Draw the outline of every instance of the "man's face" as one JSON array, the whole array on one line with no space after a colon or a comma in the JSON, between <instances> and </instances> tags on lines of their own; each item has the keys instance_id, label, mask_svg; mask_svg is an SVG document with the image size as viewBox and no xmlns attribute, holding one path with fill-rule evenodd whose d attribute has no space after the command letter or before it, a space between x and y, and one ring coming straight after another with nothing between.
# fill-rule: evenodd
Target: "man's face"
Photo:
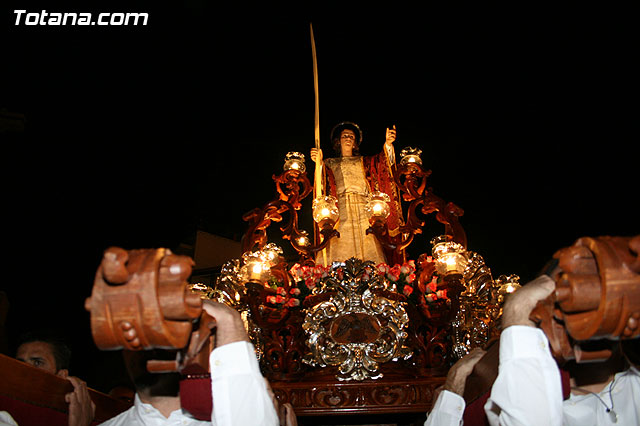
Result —
<instances>
[{"instance_id":1,"label":"man's face","mask_svg":"<svg viewBox=\"0 0 640 426\"><path fill-rule=\"evenodd\" d=\"M28 342L30 343L25 343L19 346L16 353L16 359L54 374L58 374L58 371L52 347L46 342Z\"/></svg>"},{"instance_id":2,"label":"man's face","mask_svg":"<svg viewBox=\"0 0 640 426\"><path fill-rule=\"evenodd\" d=\"M353 147L355 146L355 132L349 129L343 129L340 136L340 141L342 156L351 156L353 151Z\"/></svg>"}]
</instances>

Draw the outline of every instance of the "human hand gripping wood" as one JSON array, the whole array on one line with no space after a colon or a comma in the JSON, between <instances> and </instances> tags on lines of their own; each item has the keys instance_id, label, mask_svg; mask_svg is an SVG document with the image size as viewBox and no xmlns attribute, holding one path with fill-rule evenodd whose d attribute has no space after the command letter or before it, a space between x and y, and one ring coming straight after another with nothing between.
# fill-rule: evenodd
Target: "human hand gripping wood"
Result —
<instances>
[{"instance_id":1,"label":"human hand gripping wood","mask_svg":"<svg viewBox=\"0 0 640 426\"><path fill-rule=\"evenodd\" d=\"M502 328L505 329L510 326L515 325L519 325L535 327L535 323L530 318L531 313L539 301L546 299L555 289L555 282L548 275L543 275L526 284L515 292L509 295L505 302L502 317Z\"/></svg>"},{"instance_id":2,"label":"human hand gripping wood","mask_svg":"<svg viewBox=\"0 0 640 426\"><path fill-rule=\"evenodd\" d=\"M471 373L476 365L484 355L487 352L480 348L475 348L466 355L455 363L450 369L447 375L447 378L443 386L443 389L453 392L461 396L463 396L467 378Z\"/></svg>"},{"instance_id":3,"label":"human hand gripping wood","mask_svg":"<svg viewBox=\"0 0 640 426\"><path fill-rule=\"evenodd\" d=\"M236 310L222 303L211 300L203 300L202 307L208 314L216 320L215 337L215 346L218 347L231 343L239 341L250 341L245 329L240 313Z\"/></svg>"},{"instance_id":4,"label":"human hand gripping wood","mask_svg":"<svg viewBox=\"0 0 640 426\"><path fill-rule=\"evenodd\" d=\"M444 390L455 393L463 397L465 388L466 381L475 366L486 353L487 352L480 348L474 348L471 352L456 362L449 370L444 384L440 387L436 388L432 399L432 406L434 406L439 395Z\"/></svg>"},{"instance_id":5,"label":"human hand gripping wood","mask_svg":"<svg viewBox=\"0 0 640 426\"><path fill-rule=\"evenodd\" d=\"M65 394L65 401L69 404L68 425L71 426L88 426L92 421L94 419L96 406L91 399L87 386L85 382L76 377L68 376L67 378L73 386L74 390L72 392Z\"/></svg>"},{"instance_id":6,"label":"human hand gripping wood","mask_svg":"<svg viewBox=\"0 0 640 426\"><path fill-rule=\"evenodd\" d=\"M435 390L432 400L432 407L443 389L457 394L463 397L467 378L473 370L475 366L486 353L486 351L481 348L475 348L466 355L455 363L449 370L444 384Z\"/></svg>"}]
</instances>

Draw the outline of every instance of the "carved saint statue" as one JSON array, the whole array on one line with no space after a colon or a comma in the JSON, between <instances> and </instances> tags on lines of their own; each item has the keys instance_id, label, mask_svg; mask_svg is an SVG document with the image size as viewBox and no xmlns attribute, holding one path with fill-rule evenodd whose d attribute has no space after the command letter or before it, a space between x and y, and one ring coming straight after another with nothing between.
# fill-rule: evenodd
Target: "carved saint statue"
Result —
<instances>
[{"instance_id":1,"label":"carved saint statue","mask_svg":"<svg viewBox=\"0 0 640 426\"><path fill-rule=\"evenodd\" d=\"M395 237L402 222L401 208L393 177L393 168L395 164L395 155L393 144L396 138L395 126L391 129L387 128L383 150L379 154L371 156L358 156L363 134L357 124L350 122L342 122L335 126L331 132L331 139L334 149L340 157L323 159L322 149L312 148L310 157L315 162L321 161L323 165L322 183L324 194L333 196L338 200L339 218L336 227L341 236L332 238L324 253L319 252L315 261L319 264L326 262L329 266L334 261L343 262L352 257L377 263L384 262L392 264L403 262L399 255L391 251L385 251L374 235L365 233L370 225L365 209L369 194L379 191L388 194L390 211L387 223L390 236Z\"/></svg>"}]
</instances>

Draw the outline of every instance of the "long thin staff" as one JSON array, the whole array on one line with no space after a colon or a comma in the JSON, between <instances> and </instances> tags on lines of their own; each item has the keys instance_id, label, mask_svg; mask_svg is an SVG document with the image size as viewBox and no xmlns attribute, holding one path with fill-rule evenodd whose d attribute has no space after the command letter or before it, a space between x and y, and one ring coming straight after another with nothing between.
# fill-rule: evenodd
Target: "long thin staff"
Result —
<instances>
[{"instance_id":1,"label":"long thin staff","mask_svg":"<svg viewBox=\"0 0 640 426\"><path fill-rule=\"evenodd\" d=\"M320 152L320 139L319 116L319 102L318 79L317 60L315 42L312 24L310 24L310 29L312 49L313 63L314 86L315 100L315 148ZM314 181L314 197L317 198L321 197L323 192L322 183L322 161L316 157ZM322 254L324 266L327 266L326 248L322 248Z\"/></svg>"},{"instance_id":2,"label":"long thin staff","mask_svg":"<svg viewBox=\"0 0 640 426\"><path fill-rule=\"evenodd\" d=\"M318 79L317 60L315 43L312 24L310 24L311 41L312 47L313 67L315 102L315 148L320 150L320 140L319 117L319 102ZM322 161L316 161L314 180L314 197L320 197L322 194Z\"/></svg>"}]
</instances>

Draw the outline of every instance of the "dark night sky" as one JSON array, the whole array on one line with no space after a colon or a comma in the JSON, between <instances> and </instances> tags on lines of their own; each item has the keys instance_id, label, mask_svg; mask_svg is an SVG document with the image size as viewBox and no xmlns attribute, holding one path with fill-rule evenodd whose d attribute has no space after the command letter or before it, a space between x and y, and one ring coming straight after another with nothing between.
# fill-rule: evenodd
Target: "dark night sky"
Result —
<instances>
[{"instance_id":1,"label":"dark night sky","mask_svg":"<svg viewBox=\"0 0 640 426\"><path fill-rule=\"evenodd\" d=\"M3 8L0 108L27 115L26 132L3 136L5 264L11 272L2 285L11 302L8 326L14 331L40 324L71 324L76 337L88 337L88 314L83 310L102 251L107 247L172 247L189 237L197 227L237 239L246 230L241 215L275 197L271 175L280 172L285 154L293 149L308 154L314 138L314 97L309 23L313 21L319 68L321 142L327 143L330 128L341 120L357 121L364 130L363 154L375 154L382 145L386 126L397 125L396 152L408 145L422 148L425 167L433 171L428 183L437 195L462 207L470 248L483 256L495 275L515 273L526 279L533 277L554 252L583 236L637 234L637 163L637 137L631 133L634 109L631 28L624 20L624 11L515 9L439 10L430 7L412 14L391 9L375 15L323 15L322 20L304 11L255 11L249 16L193 0L169 7L117 2L94 7L96 12L149 12L148 27L81 27L15 26L13 10L86 11L83 7L57 1L42 7L13 2Z\"/></svg>"}]
</instances>

